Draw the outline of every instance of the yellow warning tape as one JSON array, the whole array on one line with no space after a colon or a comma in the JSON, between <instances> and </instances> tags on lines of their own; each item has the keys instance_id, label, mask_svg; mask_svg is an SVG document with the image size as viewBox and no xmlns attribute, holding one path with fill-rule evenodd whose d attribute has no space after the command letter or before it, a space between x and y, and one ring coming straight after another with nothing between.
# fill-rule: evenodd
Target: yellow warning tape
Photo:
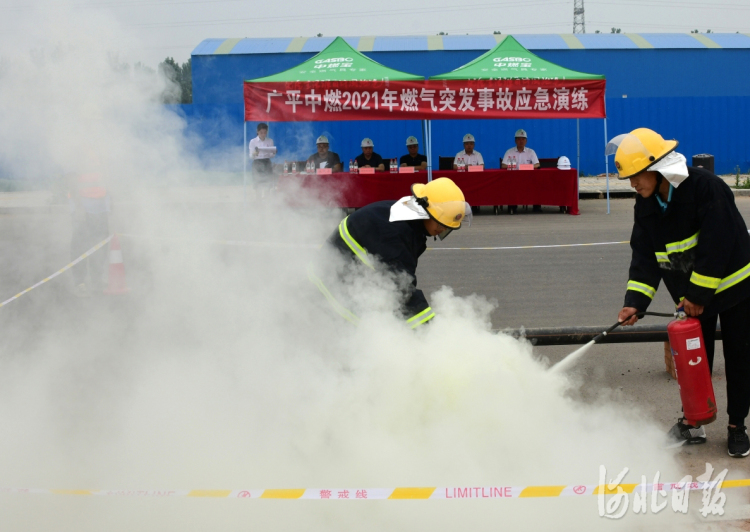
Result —
<instances>
[{"instance_id":1,"label":"yellow warning tape","mask_svg":"<svg viewBox=\"0 0 750 532\"><path fill-rule=\"evenodd\" d=\"M211 490L198 489L190 490L102 490L66 489L0 488L0 494L41 494L83 496L146 497L244 498L253 499L362 500L487 499L536 498L547 498L567 496L579 497L589 495L615 495L619 492L631 493L644 487L640 484L620 484L611 489L604 485L575 485L535 486L516 487L512 486L474 486L373 488L273 489ZM683 490L725 489L729 488L750 487L750 479L716 481L694 482L687 484L675 483L645 484L645 492Z\"/></svg>"},{"instance_id":2,"label":"yellow warning tape","mask_svg":"<svg viewBox=\"0 0 750 532\"><path fill-rule=\"evenodd\" d=\"M78 263L94 253L109 242L114 235L108 237L85 252L80 256L64 267L39 282L8 299L0 303L0 307L1 307L19 298L30 291L47 282L68 270Z\"/></svg>"}]
</instances>

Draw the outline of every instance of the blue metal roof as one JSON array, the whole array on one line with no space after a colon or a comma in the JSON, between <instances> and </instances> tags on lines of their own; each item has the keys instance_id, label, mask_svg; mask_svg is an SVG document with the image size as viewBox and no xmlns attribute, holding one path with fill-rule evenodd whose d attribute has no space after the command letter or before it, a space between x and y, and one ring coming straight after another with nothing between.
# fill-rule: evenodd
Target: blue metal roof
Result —
<instances>
[{"instance_id":1,"label":"blue metal roof","mask_svg":"<svg viewBox=\"0 0 750 532\"><path fill-rule=\"evenodd\" d=\"M633 40L624 34L575 34L585 49L634 49L639 48Z\"/></svg>"},{"instance_id":2,"label":"blue metal roof","mask_svg":"<svg viewBox=\"0 0 750 532\"><path fill-rule=\"evenodd\" d=\"M569 49L569 46L561 36L557 34L527 34L525 35L513 35L523 46L530 50L543 50Z\"/></svg>"},{"instance_id":3,"label":"blue metal roof","mask_svg":"<svg viewBox=\"0 0 750 532\"><path fill-rule=\"evenodd\" d=\"M203 41L193 50L192 55L213 55L216 50L226 39L207 39Z\"/></svg>"},{"instance_id":4,"label":"blue metal roof","mask_svg":"<svg viewBox=\"0 0 750 532\"><path fill-rule=\"evenodd\" d=\"M746 34L716 34L713 33L706 35L708 37L722 48L750 48L750 36Z\"/></svg>"},{"instance_id":5,"label":"blue metal roof","mask_svg":"<svg viewBox=\"0 0 750 532\"><path fill-rule=\"evenodd\" d=\"M334 41L335 37L323 37L319 38L309 38L302 48L300 52L306 52L319 53ZM346 42L350 43L350 39L346 38Z\"/></svg>"},{"instance_id":6,"label":"blue metal roof","mask_svg":"<svg viewBox=\"0 0 750 532\"><path fill-rule=\"evenodd\" d=\"M428 50L428 38L425 36L407 36L405 37L377 37L376 36L372 52L397 51L423 51Z\"/></svg>"},{"instance_id":7,"label":"blue metal roof","mask_svg":"<svg viewBox=\"0 0 750 532\"><path fill-rule=\"evenodd\" d=\"M625 49L646 48L671 49L750 48L750 36L743 34L715 34L644 33L640 34L527 34L513 35L522 45L532 51L549 50L592 49ZM299 53L318 53L333 41L334 37L294 38L205 39L193 50L192 55ZM431 36L386 36L365 38L373 47L364 51L385 52L443 50L487 51L497 44L496 35L435 35ZM345 37L346 41L357 50L362 37Z\"/></svg>"},{"instance_id":8,"label":"blue metal roof","mask_svg":"<svg viewBox=\"0 0 750 532\"><path fill-rule=\"evenodd\" d=\"M448 50L488 50L493 48L497 45L497 41L493 35L464 35L462 36L443 36L443 49Z\"/></svg>"},{"instance_id":9,"label":"blue metal roof","mask_svg":"<svg viewBox=\"0 0 750 532\"><path fill-rule=\"evenodd\" d=\"M690 34L665 34L643 33L644 34L638 34L651 44L655 48L705 48L707 47Z\"/></svg>"},{"instance_id":10,"label":"blue metal roof","mask_svg":"<svg viewBox=\"0 0 750 532\"><path fill-rule=\"evenodd\" d=\"M291 38L268 39L258 40L261 42L252 42L256 39L243 39L236 43L229 53L234 54L282 53L286 52L292 40Z\"/></svg>"}]
</instances>

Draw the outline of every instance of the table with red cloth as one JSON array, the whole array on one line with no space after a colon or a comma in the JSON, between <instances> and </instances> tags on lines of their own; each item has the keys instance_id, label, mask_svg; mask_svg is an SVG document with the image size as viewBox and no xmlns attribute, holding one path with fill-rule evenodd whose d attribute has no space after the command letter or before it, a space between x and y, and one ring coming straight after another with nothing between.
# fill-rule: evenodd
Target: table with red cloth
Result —
<instances>
[{"instance_id":1,"label":"table with red cloth","mask_svg":"<svg viewBox=\"0 0 750 532\"><path fill-rule=\"evenodd\" d=\"M433 179L449 177L461 188L468 203L473 206L540 205L565 207L570 214L579 215L577 173L576 169L560 170L554 168L512 171L490 169L479 172L433 171ZM400 173L378 172L374 174L351 174L346 172L324 175L292 174L279 176L278 186L280 190L291 192L294 197L294 204L305 200L301 196L315 197L319 201L341 207L361 207L380 200L396 200L411 193L410 188L412 183L427 183L427 173L423 171L412 173Z\"/></svg>"}]
</instances>

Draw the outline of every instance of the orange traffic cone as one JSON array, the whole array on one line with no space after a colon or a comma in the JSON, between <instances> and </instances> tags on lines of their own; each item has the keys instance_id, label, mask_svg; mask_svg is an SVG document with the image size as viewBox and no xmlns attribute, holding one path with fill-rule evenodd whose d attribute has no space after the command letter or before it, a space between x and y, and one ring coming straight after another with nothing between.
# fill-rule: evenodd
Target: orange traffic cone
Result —
<instances>
[{"instance_id":1,"label":"orange traffic cone","mask_svg":"<svg viewBox=\"0 0 750 532\"><path fill-rule=\"evenodd\" d=\"M117 234L116 233L110 241L109 258L108 287L102 293L112 295L124 294L130 291L126 283L122 252Z\"/></svg>"}]
</instances>

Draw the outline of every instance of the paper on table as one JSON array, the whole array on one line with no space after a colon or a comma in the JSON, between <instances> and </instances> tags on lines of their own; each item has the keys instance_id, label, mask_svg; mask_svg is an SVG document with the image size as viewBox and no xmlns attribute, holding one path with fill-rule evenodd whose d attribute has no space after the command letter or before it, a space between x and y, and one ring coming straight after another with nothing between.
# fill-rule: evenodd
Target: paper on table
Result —
<instances>
[{"instance_id":1,"label":"paper on table","mask_svg":"<svg viewBox=\"0 0 750 532\"><path fill-rule=\"evenodd\" d=\"M316 173L318 174L316 175L321 175L332 174L332 168L319 168Z\"/></svg>"},{"instance_id":2,"label":"paper on table","mask_svg":"<svg viewBox=\"0 0 750 532\"><path fill-rule=\"evenodd\" d=\"M532 164L520 164L519 166L519 170L534 170L534 165Z\"/></svg>"},{"instance_id":3,"label":"paper on table","mask_svg":"<svg viewBox=\"0 0 750 532\"><path fill-rule=\"evenodd\" d=\"M471 165L469 166L468 167L468 171L471 172L482 172L484 169L482 165Z\"/></svg>"},{"instance_id":4,"label":"paper on table","mask_svg":"<svg viewBox=\"0 0 750 532\"><path fill-rule=\"evenodd\" d=\"M375 168L369 167L367 168L359 168L359 174L375 174Z\"/></svg>"},{"instance_id":5,"label":"paper on table","mask_svg":"<svg viewBox=\"0 0 750 532\"><path fill-rule=\"evenodd\" d=\"M399 173L414 173L415 169L415 167L412 167L408 166L406 167L399 167Z\"/></svg>"}]
</instances>

